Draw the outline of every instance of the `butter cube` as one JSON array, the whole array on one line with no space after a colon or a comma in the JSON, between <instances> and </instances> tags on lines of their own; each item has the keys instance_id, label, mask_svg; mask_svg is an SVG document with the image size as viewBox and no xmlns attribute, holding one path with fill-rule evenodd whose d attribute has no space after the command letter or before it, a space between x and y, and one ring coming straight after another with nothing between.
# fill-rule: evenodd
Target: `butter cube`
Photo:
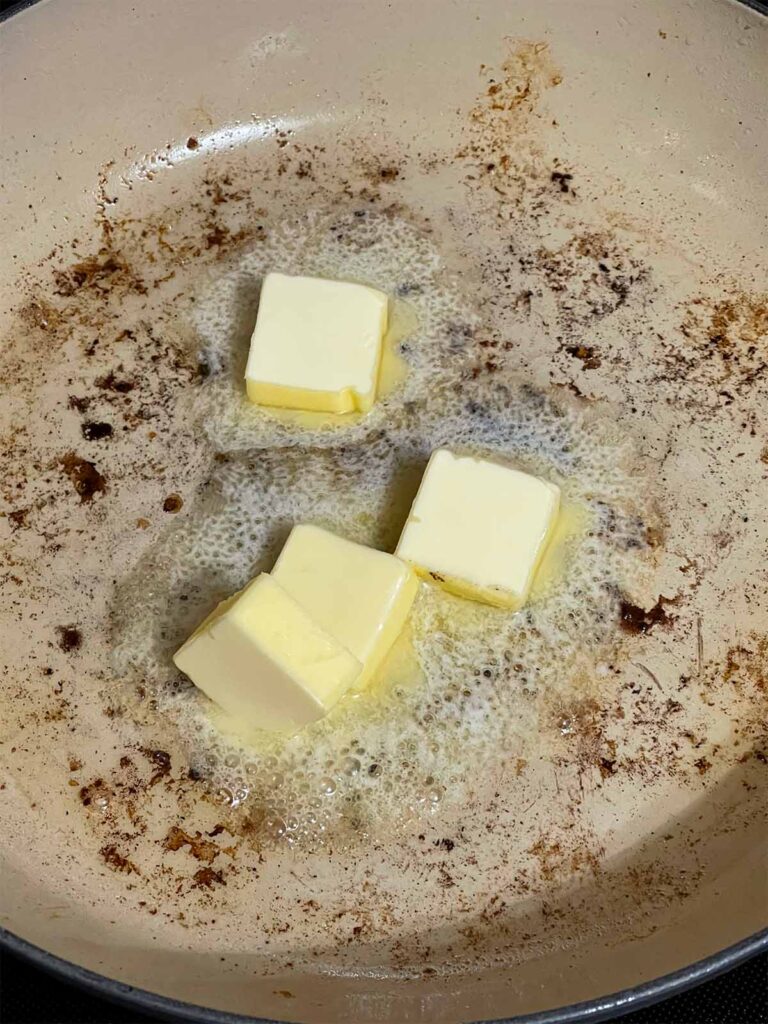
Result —
<instances>
[{"instance_id":1,"label":"butter cube","mask_svg":"<svg viewBox=\"0 0 768 1024\"><path fill-rule=\"evenodd\" d=\"M242 723L273 731L294 731L324 716L359 677L362 666L355 657L311 618L299 604L269 575L261 574L237 594L220 604L173 657L175 664L209 697Z\"/></svg>"},{"instance_id":2,"label":"butter cube","mask_svg":"<svg viewBox=\"0 0 768 1024\"><path fill-rule=\"evenodd\" d=\"M362 285L316 278L270 273L265 277L245 375L248 398L254 403L295 409L341 413L370 410L375 400L383 341L388 319L388 299L384 293Z\"/></svg>"},{"instance_id":3,"label":"butter cube","mask_svg":"<svg viewBox=\"0 0 768 1024\"><path fill-rule=\"evenodd\" d=\"M397 557L350 541L316 526L302 524L294 527L273 570L273 577L311 617L360 661L363 667L357 689L369 681L403 627L418 589L418 581L412 569Z\"/></svg>"},{"instance_id":4,"label":"butter cube","mask_svg":"<svg viewBox=\"0 0 768 1024\"><path fill-rule=\"evenodd\" d=\"M559 487L541 479L487 460L457 455L445 449L433 451L395 553L414 566L420 574L435 581L454 593L494 605L517 609L525 603L536 571L553 530L559 507Z\"/></svg>"}]
</instances>

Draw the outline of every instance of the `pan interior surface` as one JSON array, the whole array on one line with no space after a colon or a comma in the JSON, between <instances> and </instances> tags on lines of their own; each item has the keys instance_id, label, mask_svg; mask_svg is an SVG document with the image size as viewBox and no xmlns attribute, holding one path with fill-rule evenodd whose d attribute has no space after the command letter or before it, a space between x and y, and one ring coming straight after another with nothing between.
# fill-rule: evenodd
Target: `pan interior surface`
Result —
<instances>
[{"instance_id":1,"label":"pan interior surface","mask_svg":"<svg viewBox=\"0 0 768 1024\"><path fill-rule=\"evenodd\" d=\"M1 924L25 940L105 976L201 1007L288 1021L469 1020L510 1017L596 998L662 976L746 938L765 925L765 749L768 664L768 405L768 201L764 187L768 22L738 4L645 4L487 3L272 5L233 0L222 15L202 3L170 0L152 10L81 0L35 5L3 26L5 262L0 276L3 470L0 717L2 848ZM216 723L172 670L169 653L215 603L272 562L293 521L309 520L391 551L430 449L444 445L502 456L561 484L568 514L528 610L514 618L423 589L389 672L395 683L363 695L295 742L263 746ZM394 296L388 392L372 414L337 425L247 407L238 390L262 276L271 269L361 280Z\"/></svg>"}]
</instances>

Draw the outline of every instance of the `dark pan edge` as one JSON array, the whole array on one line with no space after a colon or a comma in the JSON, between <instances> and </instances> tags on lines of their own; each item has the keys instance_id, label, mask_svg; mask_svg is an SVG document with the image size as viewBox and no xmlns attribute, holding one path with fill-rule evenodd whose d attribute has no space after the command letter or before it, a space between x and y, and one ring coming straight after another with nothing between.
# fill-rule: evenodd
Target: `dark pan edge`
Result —
<instances>
[{"instance_id":1,"label":"dark pan edge","mask_svg":"<svg viewBox=\"0 0 768 1024\"><path fill-rule=\"evenodd\" d=\"M6 20L41 1L39 0L17 0L17 2L2 10L0 10L0 23Z\"/></svg>"},{"instance_id":2,"label":"dark pan edge","mask_svg":"<svg viewBox=\"0 0 768 1024\"><path fill-rule=\"evenodd\" d=\"M585 1002L527 1015L490 1021L485 1024L587 1024L626 1014L682 993L702 983L713 979L762 952L768 952L768 927L755 934L723 950L686 967L643 984ZM153 993L104 976L64 960L0 928L0 946L69 983L87 990L109 1001L134 1008L163 1020L183 1020L192 1024L277 1024L273 1019L248 1017L198 1006Z\"/></svg>"}]
</instances>

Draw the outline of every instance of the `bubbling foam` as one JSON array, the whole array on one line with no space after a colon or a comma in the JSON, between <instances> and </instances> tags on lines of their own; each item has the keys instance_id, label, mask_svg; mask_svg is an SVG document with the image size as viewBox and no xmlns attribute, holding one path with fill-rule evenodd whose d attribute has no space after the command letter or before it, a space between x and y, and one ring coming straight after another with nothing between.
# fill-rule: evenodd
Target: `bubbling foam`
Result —
<instances>
[{"instance_id":1,"label":"bubbling foam","mask_svg":"<svg viewBox=\"0 0 768 1024\"><path fill-rule=\"evenodd\" d=\"M203 358L213 372L205 398L204 428L212 444L219 450L247 450L278 445L322 446L343 445L358 442L390 424L407 406L449 386L460 375L469 355L466 342L477 322L477 314L462 300L458 286L445 269L434 244L404 220L358 210L350 214L311 214L294 223L285 223L239 262L235 269L215 281L196 308L195 326L202 340ZM352 415L342 418L306 416L297 432L293 419L249 403L242 385L250 335L253 329L261 279L268 271L319 276L373 285L392 296L395 325L404 320L414 320L415 330L395 345L409 369L403 385L394 394L381 398L367 416Z\"/></svg>"},{"instance_id":2,"label":"bubbling foam","mask_svg":"<svg viewBox=\"0 0 768 1024\"><path fill-rule=\"evenodd\" d=\"M434 245L405 221L368 214L364 217L315 216L282 228L210 289L197 308L196 321L212 373L201 402L201 418L216 454L208 483L184 522L168 529L119 588L114 658L121 677L149 682L161 710L179 727L196 766L208 776L222 803L244 807L264 835L297 846L389 833L397 825L466 801L491 773L536 742L541 695L568 691L575 679L591 676L616 647L617 589L645 570L644 529L650 513L650 489L633 478L632 447L607 419L586 418L511 380L463 374L473 355L471 340L477 312L445 270ZM497 458L555 481L563 492L562 529L550 548L529 606L517 614L465 601L422 584L407 629L371 687L342 701L326 718L291 738L243 733L175 672L170 656L210 609L260 571L269 570L293 523L314 522L356 541L392 551L429 454L439 446ZM244 402L240 380L260 277L267 268L363 281L396 295L408 295L418 322L404 349L410 372L403 385L366 417L333 426L284 421Z\"/></svg>"}]
</instances>

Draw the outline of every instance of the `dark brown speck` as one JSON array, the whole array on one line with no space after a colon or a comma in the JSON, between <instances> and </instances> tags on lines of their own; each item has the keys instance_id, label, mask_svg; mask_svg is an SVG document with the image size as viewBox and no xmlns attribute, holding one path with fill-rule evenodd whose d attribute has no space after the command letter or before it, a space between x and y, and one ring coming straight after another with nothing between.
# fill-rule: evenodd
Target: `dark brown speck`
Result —
<instances>
[{"instance_id":1,"label":"dark brown speck","mask_svg":"<svg viewBox=\"0 0 768 1024\"><path fill-rule=\"evenodd\" d=\"M113 432L113 428L110 423L89 421L82 424L81 430L84 438L89 441L100 440L111 436Z\"/></svg>"},{"instance_id":2,"label":"dark brown speck","mask_svg":"<svg viewBox=\"0 0 768 1024\"><path fill-rule=\"evenodd\" d=\"M80 648L82 644L82 635L79 629L71 625L69 626L57 626L58 644L61 649L67 653Z\"/></svg>"},{"instance_id":3,"label":"dark brown speck","mask_svg":"<svg viewBox=\"0 0 768 1024\"><path fill-rule=\"evenodd\" d=\"M163 503L163 511L169 513L176 513L180 511L183 506L183 500L179 494L173 493L166 497Z\"/></svg>"},{"instance_id":4,"label":"dark brown speck","mask_svg":"<svg viewBox=\"0 0 768 1024\"><path fill-rule=\"evenodd\" d=\"M63 470L70 480L80 497L81 503L87 503L91 501L95 494L106 490L106 479L96 468L94 464L78 456L74 452L70 452L61 457L59 463Z\"/></svg>"},{"instance_id":5,"label":"dark brown speck","mask_svg":"<svg viewBox=\"0 0 768 1024\"><path fill-rule=\"evenodd\" d=\"M620 625L627 632L635 634L646 634L657 625L668 625L674 620L665 609L663 605L671 603L672 599L659 596L658 600L648 611L632 604L626 600L622 600L620 606Z\"/></svg>"}]
</instances>

